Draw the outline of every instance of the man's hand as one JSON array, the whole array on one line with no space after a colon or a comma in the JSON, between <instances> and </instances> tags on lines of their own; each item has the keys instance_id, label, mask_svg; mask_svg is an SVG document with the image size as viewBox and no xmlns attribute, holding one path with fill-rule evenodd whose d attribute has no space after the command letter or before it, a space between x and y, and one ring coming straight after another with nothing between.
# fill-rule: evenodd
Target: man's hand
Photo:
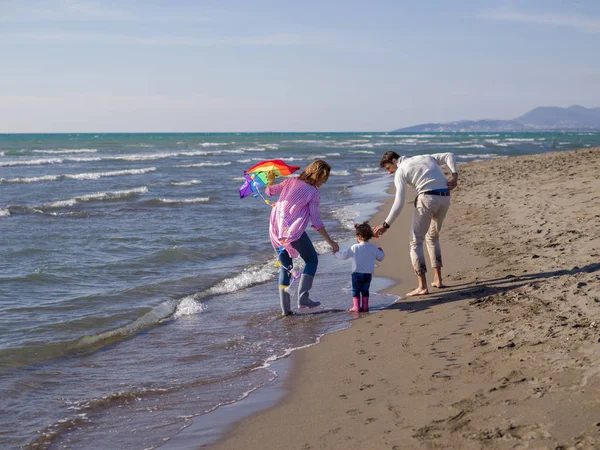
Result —
<instances>
[{"instance_id":1,"label":"man's hand","mask_svg":"<svg viewBox=\"0 0 600 450\"><path fill-rule=\"evenodd\" d=\"M453 173L452 176L452 180L451 180L447 182L447 186L449 190L452 190L457 187L458 181L458 175L457 173Z\"/></svg>"},{"instance_id":2,"label":"man's hand","mask_svg":"<svg viewBox=\"0 0 600 450\"><path fill-rule=\"evenodd\" d=\"M383 235L387 230L387 228L383 226L383 223L382 225L374 227L374 232L376 237Z\"/></svg>"}]
</instances>

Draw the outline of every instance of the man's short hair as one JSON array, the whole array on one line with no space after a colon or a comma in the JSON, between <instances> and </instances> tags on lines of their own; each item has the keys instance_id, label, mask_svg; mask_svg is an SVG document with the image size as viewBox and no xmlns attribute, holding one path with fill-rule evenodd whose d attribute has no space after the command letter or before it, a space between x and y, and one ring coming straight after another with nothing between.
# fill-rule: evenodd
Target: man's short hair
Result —
<instances>
[{"instance_id":1,"label":"man's short hair","mask_svg":"<svg viewBox=\"0 0 600 450\"><path fill-rule=\"evenodd\" d=\"M387 151L382 157L380 163L380 167L384 169L387 164L393 164L393 159L399 160L400 156L395 152L391 151Z\"/></svg>"}]
</instances>

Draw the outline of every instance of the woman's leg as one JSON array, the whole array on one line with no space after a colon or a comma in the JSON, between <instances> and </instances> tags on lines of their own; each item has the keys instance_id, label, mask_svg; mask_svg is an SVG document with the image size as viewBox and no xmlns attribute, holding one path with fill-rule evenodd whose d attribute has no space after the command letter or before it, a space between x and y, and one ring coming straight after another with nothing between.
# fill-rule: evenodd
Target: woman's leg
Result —
<instances>
[{"instance_id":1,"label":"woman's leg","mask_svg":"<svg viewBox=\"0 0 600 450\"><path fill-rule=\"evenodd\" d=\"M293 266L292 258L291 258L286 250L285 250L279 254L278 258L281 265L279 275L279 287L278 287L281 311L283 316L292 315L291 306L291 296L287 290L290 284L290 271Z\"/></svg>"},{"instance_id":2,"label":"woman's leg","mask_svg":"<svg viewBox=\"0 0 600 450\"><path fill-rule=\"evenodd\" d=\"M314 276L316 273L318 265L318 256L310 239L306 233L303 233L300 238L292 243L292 247L297 250L302 258L305 262L305 267L303 273L300 278L298 290L298 308L312 308L320 305L320 302L312 301L309 296L309 292L312 287Z\"/></svg>"},{"instance_id":3,"label":"woman's leg","mask_svg":"<svg viewBox=\"0 0 600 450\"><path fill-rule=\"evenodd\" d=\"M314 276L316 273L318 265L318 255L316 251L312 242L306 232L304 232L299 239L291 243L292 247L298 251L301 257L305 263L305 267L303 273L312 276Z\"/></svg>"},{"instance_id":4,"label":"woman's leg","mask_svg":"<svg viewBox=\"0 0 600 450\"><path fill-rule=\"evenodd\" d=\"M278 259L281 265L279 273L279 285L286 286L290 286L290 272L293 267L293 261L286 250L284 250L278 254Z\"/></svg>"}]
</instances>

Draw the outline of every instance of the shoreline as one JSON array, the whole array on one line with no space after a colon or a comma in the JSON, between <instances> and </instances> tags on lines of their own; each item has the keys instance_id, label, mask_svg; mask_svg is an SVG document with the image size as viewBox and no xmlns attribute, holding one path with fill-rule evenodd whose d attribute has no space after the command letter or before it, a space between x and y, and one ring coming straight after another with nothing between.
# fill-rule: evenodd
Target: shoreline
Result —
<instances>
[{"instance_id":1,"label":"shoreline","mask_svg":"<svg viewBox=\"0 0 600 450\"><path fill-rule=\"evenodd\" d=\"M600 169L600 147L471 163L460 166L461 178L441 235L448 288L406 301L405 297L388 308L362 317L342 332L326 335L319 345L292 354L294 369L287 382L289 392L281 402L236 424L212 448L395 448L479 448L487 444L503 448L537 448L572 444L582 448L596 448L600 441L598 422L600 406L594 399L600 390L598 332L600 301L592 284L600 278L600 242L592 230L600 215L597 202L600 183L592 176ZM415 283L407 254L408 233L402 233L399 221L380 239L387 256L375 275L398 280L387 292L403 296ZM373 226L383 220L381 211L372 218ZM408 274L405 280L388 274ZM528 190L535 185L535 196Z\"/></svg>"}]
</instances>

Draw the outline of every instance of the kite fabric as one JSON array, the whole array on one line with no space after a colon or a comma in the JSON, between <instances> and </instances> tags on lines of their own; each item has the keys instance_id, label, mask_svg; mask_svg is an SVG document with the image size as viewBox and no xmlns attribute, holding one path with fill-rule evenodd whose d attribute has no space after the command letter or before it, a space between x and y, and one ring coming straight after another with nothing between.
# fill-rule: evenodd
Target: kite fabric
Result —
<instances>
[{"instance_id":1,"label":"kite fabric","mask_svg":"<svg viewBox=\"0 0 600 450\"><path fill-rule=\"evenodd\" d=\"M267 174L272 171L276 177L281 176L287 176L293 173L301 167L299 166L291 166L280 160L267 160L259 163L244 172L245 183L240 188L240 198L244 198L254 193L260 193L261 189L267 185Z\"/></svg>"}]
</instances>

